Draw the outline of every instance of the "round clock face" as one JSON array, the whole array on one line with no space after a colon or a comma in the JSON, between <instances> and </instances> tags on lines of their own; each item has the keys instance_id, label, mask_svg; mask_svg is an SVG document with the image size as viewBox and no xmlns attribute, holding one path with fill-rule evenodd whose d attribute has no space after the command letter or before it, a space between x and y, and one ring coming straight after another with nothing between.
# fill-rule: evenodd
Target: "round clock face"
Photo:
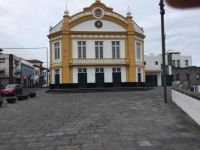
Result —
<instances>
[{"instance_id":1,"label":"round clock face","mask_svg":"<svg viewBox=\"0 0 200 150\"><path fill-rule=\"evenodd\" d=\"M99 19L103 17L104 16L104 12L102 8L100 8L98 7L94 9L93 12L94 17L98 18Z\"/></svg>"},{"instance_id":2,"label":"round clock face","mask_svg":"<svg viewBox=\"0 0 200 150\"><path fill-rule=\"evenodd\" d=\"M100 21L96 21L95 24L96 28L102 28L103 27L103 23Z\"/></svg>"}]
</instances>

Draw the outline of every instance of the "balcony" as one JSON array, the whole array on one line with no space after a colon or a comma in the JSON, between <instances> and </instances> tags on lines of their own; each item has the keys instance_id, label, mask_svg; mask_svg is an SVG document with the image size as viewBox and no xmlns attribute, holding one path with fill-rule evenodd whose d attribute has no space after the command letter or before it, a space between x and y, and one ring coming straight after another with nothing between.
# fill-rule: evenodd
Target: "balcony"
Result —
<instances>
[{"instance_id":1,"label":"balcony","mask_svg":"<svg viewBox=\"0 0 200 150\"><path fill-rule=\"evenodd\" d=\"M0 71L3 72L7 69L4 67L0 67Z\"/></svg>"},{"instance_id":2,"label":"balcony","mask_svg":"<svg viewBox=\"0 0 200 150\"><path fill-rule=\"evenodd\" d=\"M88 58L90 59L75 59L71 60L71 65L74 66L79 66L83 65L88 66L94 66L98 65L98 66L113 65L126 65L128 64L128 60L124 58L116 59L108 58L100 59L90 58L92 59Z\"/></svg>"}]
</instances>

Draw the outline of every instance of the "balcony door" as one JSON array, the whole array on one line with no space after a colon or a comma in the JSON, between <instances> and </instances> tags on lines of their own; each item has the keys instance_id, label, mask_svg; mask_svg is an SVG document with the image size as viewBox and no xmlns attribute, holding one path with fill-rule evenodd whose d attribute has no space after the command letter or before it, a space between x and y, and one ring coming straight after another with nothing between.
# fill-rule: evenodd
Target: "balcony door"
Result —
<instances>
[{"instance_id":1,"label":"balcony door","mask_svg":"<svg viewBox=\"0 0 200 150\"><path fill-rule=\"evenodd\" d=\"M104 87L104 69L102 68L96 68L95 78L96 82L96 87Z\"/></svg>"},{"instance_id":2,"label":"balcony door","mask_svg":"<svg viewBox=\"0 0 200 150\"><path fill-rule=\"evenodd\" d=\"M103 59L103 41L95 41L95 58L98 59Z\"/></svg>"},{"instance_id":3,"label":"balcony door","mask_svg":"<svg viewBox=\"0 0 200 150\"><path fill-rule=\"evenodd\" d=\"M85 68L79 68L78 71L78 86L81 88L86 88L87 86L87 69Z\"/></svg>"},{"instance_id":4,"label":"balcony door","mask_svg":"<svg viewBox=\"0 0 200 150\"><path fill-rule=\"evenodd\" d=\"M113 85L116 87L120 87L121 85L121 68L113 68Z\"/></svg>"}]
</instances>

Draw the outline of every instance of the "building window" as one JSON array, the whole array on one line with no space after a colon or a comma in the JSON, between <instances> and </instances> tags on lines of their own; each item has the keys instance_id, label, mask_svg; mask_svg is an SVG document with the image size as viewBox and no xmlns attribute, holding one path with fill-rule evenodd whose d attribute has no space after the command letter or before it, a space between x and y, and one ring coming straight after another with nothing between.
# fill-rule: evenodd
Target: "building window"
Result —
<instances>
[{"instance_id":1,"label":"building window","mask_svg":"<svg viewBox=\"0 0 200 150\"><path fill-rule=\"evenodd\" d=\"M96 73L104 73L104 68L96 68Z\"/></svg>"},{"instance_id":2,"label":"building window","mask_svg":"<svg viewBox=\"0 0 200 150\"><path fill-rule=\"evenodd\" d=\"M158 65L158 61L155 61L155 65Z\"/></svg>"},{"instance_id":3,"label":"building window","mask_svg":"<svg viewBox=\"0 0 200 150\"><path fill-rule=\"evenodd\" d=\"M175 62L177 61L173 60L172 62L172 66L176 67L174 66L176 66Z\"/></svg>"},{"instance_id":4,"label":"building window","mask_svg":"<svg viewBox=\"0 0 200 150\"><path fill-rule=\"evenodd\" d=\"M0 58L0 63L5 63L5 58Z\"/></svg>"},{"instance_id":5,"label":"building window","mask_svg":"<svg viewBox=\"0 0 200 150\"><path fill-rule=\"evenodd\" d=\"M188 66L188 60L185 60L185 66Z\"/></svg>"},{"instance_id":6,"label":"building window","mask_svg":"<svg viewBox=\"0 0 200 150\"><path fill-rule=\"evenodd\" d=\"M180 60L177 60L177 67L180 67Z\"/></svg>"},{"instance_id":7,"label":"building window","mask_svg":"<svg viewBox=\"0 0 200 150\"><path fill-rule=\"evenodd\" d=\"M121 72L121 68L113 68L113 73Z\"/></svg>"},{"instance_id":8,"label":"building window","mask_svg":"<svg viewBox=\"0 0 200 150\"><path fill-rule=\"evenodd\" d=\"M86 41L78 41L78 58L81 59L85 59L86 57Z\"/></svg>"},{"instance_id":9,"label":"building window","mask_svg":"<svg viewBox=\"0 0 200 150\"><path fill-rule=\"evenodd\" d=\"M115 58L120 58L120 42L118 41L113 41L112 44L112 57Z\"/></svg>"},{"instance_id":10,"label":"building window","mask_svg":"<svg viewBox=\"0 0 200 150\"><path fill-rule=\"evenodd\" d=\"M79 68L78 71L78 73L87 73L87 69L85 68Z\"/></svg>"},{"instance_id":11,"label":"building window","mask_svg":"<svg viewBox=\"0 0 200 150\"><path fill-rule=\"evenodd\" d=\"M200 73L197 73L197 74L196 78L197 76L197 80L200 80Z\"/></svg>"},{"instance_id":12,"label":"building window","mask_svg":"<svg viewBox=\"0 0 200 150\"><path fill-rule=\"evenodd\" d=\"M190 80L190 74L188 72L186 75L186 80Z\"/></svg>"},{"instance_id":13,"label":"building window","mask_svg":"<svg viewBox=\"0 0 200 150\"><path fill-rule=\"evenodd\" d=\"M60 69L54 69L54 74L60 74Z\"/></svg>"},{"instance_id":14,"label":"building window","mask_svg":"<svg viewBox=\"0 0 200 150\"><path fill-rule=\"evenodd\" d=\"M146 65L146 62L144 62L144 65Z\"/></svg>"},{"instance_id":15,"label":"building window","mask_svg":"<svg viewBox=\"0 0 200 150\"><path fill-rule=\"evenodd\" d=\"M56 59L60 59L60 44L61 43L57 42L55 43L54 44L54 58Z\"/></svg>"},{"instance_id":16,"label":"building window","mask_svg":"<svg viewBox=\"0 0 200 150\"><path fill-rule=\"evenodd\" d=\"M103 41L96 41L95 44L95 58L100 59L104 58L103 57Z\"/></svg>"},{"instance_id":17,"label":"building window","mask_svg":"<svg viewBox=\"0 0 200 150\"><path fill-rule=\"evenodd\" d=\"M176 74L176 81L180 81L180 75L178 74Z\"/></svg>"},{"instance_id":18,"label":"building window","mask_svg":"<svg viewBox=\"0 0 200 150\"><path fill-rule=\"evenodd\" d=\"M137 55L137 59L141 59L141 54L142 48L141 43L137 42L136 43L136 49Z\"/></svg>"}]
</instances>

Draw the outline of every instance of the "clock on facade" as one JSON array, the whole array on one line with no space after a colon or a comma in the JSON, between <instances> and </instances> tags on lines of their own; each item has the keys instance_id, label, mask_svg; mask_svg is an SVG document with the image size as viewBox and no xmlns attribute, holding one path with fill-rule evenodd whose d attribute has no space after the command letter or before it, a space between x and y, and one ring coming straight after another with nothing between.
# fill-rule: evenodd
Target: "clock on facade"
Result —
<instances>
[{"instance_id":1,"label":"clock on facade","mask_svg":"<svg viewBox=\"0 0 200 150\"><path fill-rule=\"evenodd\" d=\"M95 24L96 28L102 28L103 24L102 21L96 21Z\"/></svg>"},{"instance_id":2,"label":"clock on facade","mask_svg":"<svg viewBox=\"0 0 200 150\"><path fill-rule=\"evenodd\" d=\"M93 13L94 17L98 19L102 18L104 16L104 12L102 8L98 7L96 8L94 8Z\"/></svg>"}]
</instances>

